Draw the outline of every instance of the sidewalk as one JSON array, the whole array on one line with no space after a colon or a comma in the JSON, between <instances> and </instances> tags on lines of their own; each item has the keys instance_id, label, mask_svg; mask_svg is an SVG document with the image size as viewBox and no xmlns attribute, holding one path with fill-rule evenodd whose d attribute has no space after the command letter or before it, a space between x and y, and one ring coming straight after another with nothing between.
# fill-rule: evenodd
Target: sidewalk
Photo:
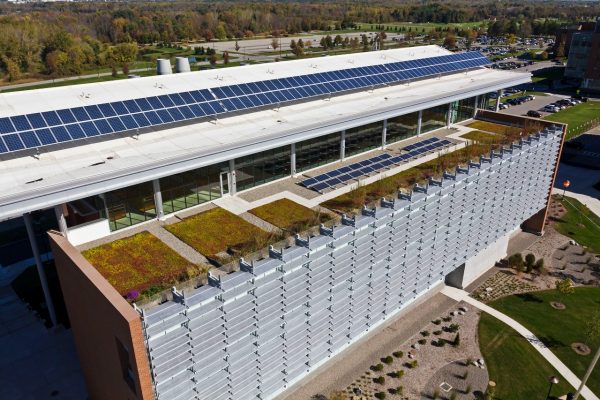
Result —
<instances>
[{"instance_id":1,"label":"sidewalk","mask_svg":"<svg viewBox=\"0 0 600 400\"><path fill-rule=\"evenodd\" d=\"M564 377L567 382L577 389L581 383L580 379L549 350L533 333L515 320L487 305L470 297L468 292L458 289L450 287L445 287L440 291L445 295L457 301L464 301L500 320L515 330L532 344L537 351ZM587 400L600 400L589 388L585 387L580 394Z\"/></svg>"}]
</instances>

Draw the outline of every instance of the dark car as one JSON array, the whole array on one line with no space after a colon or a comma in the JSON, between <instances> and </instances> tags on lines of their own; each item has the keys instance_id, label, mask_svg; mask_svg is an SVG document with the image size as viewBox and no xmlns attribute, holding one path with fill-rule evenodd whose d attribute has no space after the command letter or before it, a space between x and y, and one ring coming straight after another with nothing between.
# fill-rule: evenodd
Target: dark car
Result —
<instances>
[{"instance_id":1,"label":"dark car","mask_svg":"<svg viewBox=\"0 0 600 400\"><path fill-rule=\"evenodd\" d=\"M529 110L527 113L527 116L531 117L540 118L542 114L537 111L533 110Z\"/></svg>"}]
</instances>

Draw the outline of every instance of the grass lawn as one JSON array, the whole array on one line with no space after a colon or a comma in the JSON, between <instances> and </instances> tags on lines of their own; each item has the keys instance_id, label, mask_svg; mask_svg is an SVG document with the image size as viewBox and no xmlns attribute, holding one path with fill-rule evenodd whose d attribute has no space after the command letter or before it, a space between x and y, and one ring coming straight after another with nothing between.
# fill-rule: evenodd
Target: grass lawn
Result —
<instances>
[{"instance_id":1,"label":"grass lawn","mask_svg":"<svg viewBox=\"0 0 600 400\"><path fill-rule=\"evenodd\" d=\"M568 130L565 140L569 140L578 135L592 128L594 120L596 123L600 122L600 102L588 101L547 116L543 118L550 121L568 124Z\"/></svg>"},{"instance_id":2,"label":"grass lawn","mask_svg":"<svg viewBox=\"0 0 600 400\"><path fill-rule=\"evenodd\" d=\"M448 28L452 29L456 28L460 29L478 27L487 25L486 21L480 21L478 22L452 23L421 23L401 22L377 24L363 23L357 23L359 30L370 31L378 31L375 26L383 26L386 31L395 31L395 28L401 29L403 26L408 32L409 28L413 32L420 33L424 31L428 32L437 28Z\"/></svg>"},{"instance_id":3,"label":"grass lawn","mask_svg":"<svg viewBox=\"0 0 600 400\"><path fill-rule=\"evenodd\" d=\"M600 254L600 218L592 212L583 204L574 198L566 197L563 201L561 195L554 198L561 202L567 211L560 220L555 222L554 226L557 231L571 238L580 244L588 247L595 253Z\"/></svg>"},{"instance_id":4,"label":"grass lawn","mask_svg":"<svg viewBox=\"0 0 600 400\"><path fill-rule=\"evenodd\" d=\"M595 351L600 345L600 340L596 338L595 343L588 343L593 350L591 355L584 356L576 354L570 347L573 342L587 342L584 333L586 323L594 314L600 310L600 288L594 287L580 287L575 289L575 293L558 298L556 290L551 290L504 297L489 304L491 306L515 319L529 329L539 338L564 362L566 366L580 378L584 375L585 371L592 359ZM596 368L588 381L588 387L596 393L600 394L600 368ZM559 300L566 305L566 310L556 310L550 306L550 301ZM514 376L527 376L529 381L529 374L515 374ZM489 340L483 343L489 344ZM550 376L546 372L545 376Z\"/></svg>"},{"instance_id":5,"label":"grass lawn","mask_svg":"<svg viewBox=\"0 0 600 400\"><path fill-rule=\"evenodd\" d=\"M490 377L497 384L494 400L521 400L544 399L548 391L548 378L554 375L559 378L559 384L553 387L552 394L561 395L573 390L558 373L534 348L528 341L507 325L486 313L482 313L478 328L478 332L481 351L486 362Z\"/></svg>"},{"instance_id":6,"label":"grass lawn","mask_svg":"<svg viewBox=\"0 0 600 400\"><path fill-rule=\"evenodd\" d=\"M471 131L461 136L461 138L472 140L476 142L488 143L492 143L497 142L499 138L498 135L486 132L480 131Z\"/></svg>"},{"instance_id":7,"label":"grass lawn","mask_svg":"<svg viewBox=\"0 0 600 400\"><path fill-rule=\"evenodd\" d=\"M253 209L249 212L266 221L282 229L289 230L296 233L306 230L310 227L319 225L321 223L331 219L332 215L318 212L303 206L288 199L281 199Z\"/></svg>"},{"instance_id":8,"label":"grass lawn","mask_svg":"<svg viewBox=\"0 0 600 400\"><path fill-rule=\"evenodd\" d=\"M264 231L254 225L235 215L221 208L215 208L185 219L183 221L164 227L181 240L205 256L216 260L222 263L228 262L229 258L220 257L216 254L230 249L240 256L263 248L281 238Z\"/></svg>"},{"instance_id":9,"label":"grass lawn","mask_svg":"<svg viewBox=\"0 0 600 400\"><path fill-rule=\"evenodd\" d=\"M142 232L133 236L111 242L82 252L84 256L113 286L123 297L130 291L134 290L139 292L143 295L151 295L164 289L180 281L185 280L205 270L207 266L199 266L189 262L157 238L148 232Z\"/></svg>"},{"instance_id":10,"label":"grass lawn","mask_svg":"<svg viewBox=\"0 0 600 400\"><path fill-rule=\"evenodd\" d=\"M517 93L504 97L501 98L501 102L506 102L511 99L516 98L518 98L526 95L541 96L547 96L549 95L543 92L529 91L525 91L527 92L521 92Z\"/></svg>"}]
</instances>

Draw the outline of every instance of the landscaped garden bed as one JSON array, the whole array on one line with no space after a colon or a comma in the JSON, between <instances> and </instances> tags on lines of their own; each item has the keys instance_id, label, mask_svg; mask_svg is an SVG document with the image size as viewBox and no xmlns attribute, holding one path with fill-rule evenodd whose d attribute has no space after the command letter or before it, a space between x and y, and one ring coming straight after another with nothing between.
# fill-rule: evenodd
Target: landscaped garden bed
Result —
<instances>
[{"instance_id":1,"label":"landscaped garden bed","mask_svg":"<svg viewBox=\"0 0 600 400\"><path fill-rule=\"evenodd\" d=\"M472 131L460 136L462 138L472 140L472 141L486 144L487 143L496 143L504 137L497 134L493 134L488 132L478 131Z\"/></svg>"},{"instance_id":2,"label":"landscaped garden bed","mask_svg":"<svg viewBox=\"0 0 600 400\"><path fill-rule=\"evenodd\" d=\"M166 229L178 238L211 260L219 264L223 264L231 261L236 258L259 250L284 238L281 236L266 232L241 218L221 208L217 207L185 219L180 222L165 226Z\"/></svg>"},{"instance_id":3,"label":"landscaped garden bed","mask_svg":"<svg viewBox=\"0 0 600 400\"><path fill-rule=\"evenodd\" d=\"M207 271L207 265L196 265L188 261L157 238L148 232L144 231L133 236L118 240L83 251L83 255L108 281L120 294L131 300L137 300L141 297L146 297L161 291L179 282L184 281Z\"/></svg>"},{"instance_id":4,"label":"landscaped garden bed","mask_svg":"<svg viewBox=\"0 0 600 400\"><path fill-rule=\"evenodd\" d=\"M479 120L477 120L467 125L469 128L476 129L481 131L503 135L507 140L512 141L518 139L519 135L523 132L523 128L514 127L495 123Z\"/></svg>"},{"instance_id":5,"label":"landscaped garden bed","mask_svg":"<svg viewBox=\"0 0 600 400\"><path fill-rule=\"evenodd\" d=\"M249 212L277 227L296 233L304 231L312 227L332 219L333 215L326 213L319 212L303 206L288 199L280 199L265 205L249 210Z\"/></svg>"}]
</instances>

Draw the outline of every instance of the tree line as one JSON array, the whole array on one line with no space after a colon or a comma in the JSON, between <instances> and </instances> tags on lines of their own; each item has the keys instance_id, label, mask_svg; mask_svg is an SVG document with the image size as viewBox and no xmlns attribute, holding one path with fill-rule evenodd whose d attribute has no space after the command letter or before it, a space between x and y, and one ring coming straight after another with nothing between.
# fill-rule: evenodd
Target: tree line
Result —
<instances>
[{"instance_id":1,"label":"tree line","mask_svg":"<svg viewBox=\"0 0 600 400\"><path fill-rule=\"evenodd\" d=\"M77 3L32 3L16 4L0 3L0 72L11 80L17 80L22 74L41 73L51 76L75 75L90 69L105 67L126 69L137 56L137 45L248 38L258 35L278 36L316 30L359 29L357 23L380 24L385 32L390 30L385 24L396 22L425 22L456 23L486 21L492 34L551 34L561 24L551 17L556 17L563 21L587 20L600 13L600 5L596 2L577 2L565 8L559 1L535 2L497 2L489 0L457 0L422 2L418 0L354 2L335 0L328 2L293 1L249 2L245 0L216 2L207 0L198 2L134 2L112 3L85 2ZM362 43L335 43L342 46L359 47ZM297 45L293 52L300 55L305 49ZM468 32L456 32L460 35L469 36Z\"/></svg>"}]
</instances>

